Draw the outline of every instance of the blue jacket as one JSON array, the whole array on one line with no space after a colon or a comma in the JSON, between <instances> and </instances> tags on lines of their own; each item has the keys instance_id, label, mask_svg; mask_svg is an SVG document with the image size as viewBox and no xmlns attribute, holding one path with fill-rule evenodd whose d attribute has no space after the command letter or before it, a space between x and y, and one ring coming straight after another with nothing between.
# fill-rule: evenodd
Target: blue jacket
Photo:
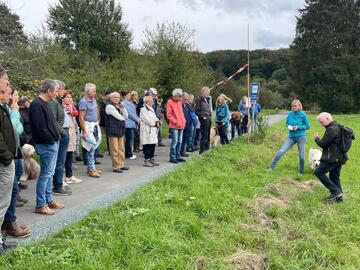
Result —
<instances>
[{"instance_id":1,"label":"blue jacket","mask_svg":"<svg viewBox=\"0 0 360 270\"><path fill-rule=\"evenodd\" d=\"M261 109L262 109L260 104L259 103L253 104L252 103L250 110L250 114L252 117L253 111L254 110L254 115L256 116L259 112L260 114ZM255 110L253 109L255 108Z\"/></svg>"},{"instance_id":2,"label":"blue jacket","mask_svg":"<svg viewBox=\"0 0 360 270\"><path fill-rule=\"evenodd\" d=\"M298 130L289 130L289 137L292 138L296 138L304 136L306 136L305 131L311 128L306 114L304 111L290 111L287 118L286 123L286 127L287 129L289 125L292 126L298 126Z\"/></svg>"},{"instance_id":3,"label":"blue jacket","mask_svg":"<svg viewBox=\"0 0 360 270\"><path fill-rule=\"evenodd\" d=\"M139 120L139 118L136 111L136 106L131 102L127 100L124 100L124 104L126 109L128 113L128 118L125 119L125 127L128 128L137 128L137 123Z\"/></svg>"},{"instance_id":4,"label":"blue jacket","mask_svg":"<svg viewBox=\"0 0 360 270\"><path fill-rule=\"evenodd\" d=\"M191 125L191 124L195 126L196 126L197 122L195 111L191 108L191 105L186 103L184 106L184 116L186 120L186 125L187 127Z\"/></svg>"},{"instance_id":5,"label":"blue jacket","mask_svg":"<svg viewBox=\"0 0 360 270\"><path fill-rule=\"evenodd\" d=\"M243 115L248 115L248 108L246 108L246 106L245 102L244 102L241 100L238 106L238 111Z\"/></svg>"},{"instance_id":6,"label":"blue jacket","mask_svg":"<svg viewBox=\"0 0 360 270\"><path fill-rule=\"evenodd\" d=\"M219 123L223 123L227 125L228 125L230 116L229 115L229 109L227 104L225 103L226 104L219 106L218 104L216 107L216 122Z\"/></svg>"}]
</instances>

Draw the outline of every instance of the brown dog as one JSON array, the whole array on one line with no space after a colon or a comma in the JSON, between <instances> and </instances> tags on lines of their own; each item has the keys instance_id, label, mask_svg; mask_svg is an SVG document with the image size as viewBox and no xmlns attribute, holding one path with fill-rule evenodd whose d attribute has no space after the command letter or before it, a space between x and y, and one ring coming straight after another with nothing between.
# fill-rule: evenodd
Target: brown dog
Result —
<instances>
[{"instance_id":1,"label":"brown dog","mask_svg":"<svg viewBox=\"0 0 360 270\"><path fill-rule=\"evenodd\" d=\"M211 126L210 133L210 146L211 148L217 145L220 139L220 137L218 133L218 131L216 127L217 126L213 126L212 128Z\"/></svg>"}]
</instances>

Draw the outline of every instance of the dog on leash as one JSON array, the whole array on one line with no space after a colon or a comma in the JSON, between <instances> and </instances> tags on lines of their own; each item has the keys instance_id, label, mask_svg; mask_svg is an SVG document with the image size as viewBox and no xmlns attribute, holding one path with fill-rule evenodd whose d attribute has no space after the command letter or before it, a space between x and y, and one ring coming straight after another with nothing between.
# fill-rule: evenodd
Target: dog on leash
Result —
<instances>
[{"instance_id":1,"label":"dog on leash","mask_svg":"<svg viewBox=\"0 0 360 270\"><path fill-rule=\"evenodd\" d=\"M319 166L322 153L319 149L315 149L311 148L309 151L309 157L310 167L314 170Z\"/></svg>"},{"instance_id":2,"label":"dog on leash","mask_svg":"<svg viewBox=\"0 0 360 270\"><path fill-rule=\"evenodd\" d=\"M23 157L24 161L24 171L20 179L22 181L31 180L35 180L38 178L40 171L40 166L32 157L35 153L35 149L32 145L28 144L25 144L22 148Z\"/></svg>"},{"instance_id":3,"label":"dog on leash","mask_svg":"<svg viewBox=\"0 0 360 270\"><path fill-rule=\"evenodd\" d=\"M210 133L210 147L212 148L218 144L220 139L220 137L218 133L218 131L216 127L217 126L213 126L212 128L211 126Z\"/></svg>"}]
</instances>

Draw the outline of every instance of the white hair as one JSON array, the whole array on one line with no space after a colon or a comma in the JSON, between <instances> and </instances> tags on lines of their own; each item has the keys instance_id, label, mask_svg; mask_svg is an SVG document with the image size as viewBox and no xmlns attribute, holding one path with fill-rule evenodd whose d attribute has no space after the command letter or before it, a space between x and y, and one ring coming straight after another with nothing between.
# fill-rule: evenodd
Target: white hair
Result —
<instances>
[{"instance_id":1,"label":"white hair","mask_svg":"<svg viewBox=\"0 0 360 270\"><path fill-rule=\"evenodd\" d=\"M209 91L210 93L210 91L209 87L202 87L201 92L202 95L203 93L204 95L205 91Z\"/></svg>"},{"instance_id":2,"label":"white hair","mask_svg":"<svg viewBox=\"0 0 360 270\"><path fill-rule=\"evenodd\" d=\"M187 92L183 92L182 97L184 98L188 98L189 96L189 94Z\"/></svg>"},{"instance_id":3,"label":"white hair","mask_svg":"<svg viewBox=\"0 0 360 270\"><path fill-rule=\"evenodd\" d=\"M61 88L65 89L66 87L66 85L63 81L57 80L56 81L59 86L59 88Z\"/></svg>"},{"instance_id":4,"label":"white hair","mask_svg":"<svg viewBox=\"0 0 360 270\"><path fill-rule=\"evenodd\" d=\"M84 88L84 92L86 93L90 92L88 91L91 90L91 89L96 87L96 85L92 83L86 83Z\"/></svg>"},{"instance_id":5,"label":"white hair","mask_svg":"<svg viewBox=\"0 0 360 270\"><path fill-rule=\"evenodd\" d=\"M319 122L321 119L327 119L332 121L332 117L330 113L326 112L324 112L320 113L316 118Z\"/></svg>"},{"instance_id":6,"label":"white hair","mask_svg":"<svg viewBox=\"0 0 360 270\"><path fill-rule=\"evenodd\" d=\"M183 90L179 88L177 88L172 91L172 95L173 97L177 96L181 97L183 93Z\"/></svg>"}]
</instances>

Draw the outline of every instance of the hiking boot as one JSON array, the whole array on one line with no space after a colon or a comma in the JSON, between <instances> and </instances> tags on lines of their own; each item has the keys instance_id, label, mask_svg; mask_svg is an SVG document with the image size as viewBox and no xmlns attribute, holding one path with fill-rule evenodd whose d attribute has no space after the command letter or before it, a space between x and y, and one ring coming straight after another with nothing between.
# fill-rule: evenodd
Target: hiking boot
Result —
<instances>
[{"instance_id":1,"label":"hiking boot","mask_svg":"<svg viewBox=\"0 0 360 270\"><path fill-rule=\"evenodd\" d=\"M170 159L169 162L171 163L175 163L175 164L180 162L176 159Z\"/></svg>"},{"instance_id":2,"label":"hiking boot","mask_svg":"<svg viewBox=\"0 0 360 270\"><path fill-rule=\"evenodd\" d=\"M58 203L53 200L54 201L50 201L52 202L48 204L48 207L51 209L63 209L65 207L64 204Z\"/></svg>"},{"instance_id":3,"label":"hiking boot","mask_svg":"<svg viewBox=\"0 0 360 270\"><path fill-rule=\"evenodd\" d=\"M26 203L28 202L28 199L22 197L18 194L16 198L17 200L18 201L19 201L25 204Z\"/></svg>"},{"instance_id":4,"label":"hiking boot","mask_svg":"<svg viewBox=\"0 0 360 270\"><path fill-rule=\"evenodd\" d=\"M185 162L187 161L183 158L180 158L176 160L179 162Z\"/></svg>"},{"instance_id":5,"label":"hiking boot","mask_svg":"<svg viewBox=\"0 0 360 270\"><path fill-rule=\"evenodd\" d=\"M16 238L23 238L27 237L31 235L31 231L27 228L25 228L22 226L18 226L16 222L10 222L4 221L2 228L5 232L6 234Z\"/></svg>"},{"instance_id":6,"label":"hiking boot","mask_svg":"<svg viewBox=\"0 0 360 270\"><path fill-rule=\"evenodd\" d=\"M156 162L154 158L150 159L149 162L155 166L159 166L159 163Z\"/></svg>"},{"instance_id":7,"label":"hiking boot","mask_svg":"<svg viewBox=\"0 0 360 270\"><path fill-rule=\"evenodd\" d=\"M116 168L118 169L113 169L113 172L118 173L123 173L122 169L120 168Z\"/></svg>"},{"instance_id":8,"label":"hiking boot","mask_svg":"<svg viewBox=\"0 0 360 270\"><path fill-rule=\"evenodd\" d=\"M35 208L34 214L35 213L43 215L53 215L55 212L48 207L48 205L44 205L43 207L39 208Z\"/></svg>"},{"instance_id":9,"label":"hiking boot","mask_svg":"<svg viewBox=\"0 0 360 270\"><path fill-rule=\"evenodd\" d=\"M99 172L95 170L88 172L88 175L93 178L99 178L100 176Z\"/></svg>"},{"instance_id":10,"label":"hiking boot","mask_svg":"<svg viewBox=\"0 0 360 270\"><path fill-rule=\"evenodd\" d=\"M0 243L0 254L2 254L8 251L16 248L16 243L9 243L4 241L5 239L3 238L3 243Z\"/></svg>"},{"instance_id":11,"label":"hiking boot","mask_svg":"<svg viewBox=\"0 0 360 270\"><path fill-rule=\"evenodd\" d=\"M55 195L64 196L68 196L72 194L71 189L68 187L63 187L65 186L61 187L60 189L53 189L53 194Z\"/></svg>"},{"instance_id":12,"label":"hiking boot","mask_svg":"<svg viewBox=\"0 0 360 270\"><path fill-rule=\"evenodd\" d=\"M142 166L147 167L154 167L154 165L149 161L151 160L145 159L144 161L144 165Z\"/></svg>"}]
</instances>

